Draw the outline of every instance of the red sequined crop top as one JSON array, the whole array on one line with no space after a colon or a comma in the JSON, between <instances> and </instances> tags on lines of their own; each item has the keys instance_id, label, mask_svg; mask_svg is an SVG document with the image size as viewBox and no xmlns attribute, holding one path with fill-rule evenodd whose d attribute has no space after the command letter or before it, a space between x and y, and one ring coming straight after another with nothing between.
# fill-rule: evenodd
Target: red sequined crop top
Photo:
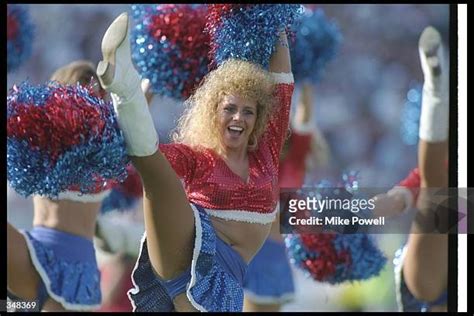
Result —
<instances>
[{"instance_id":1,"label":"red sequined crop top","mask_svg":"<svg viewBox=\"0 0 474 316\"><path fill-rule=\"evenodd\" d=\"M290 107L294 86L292 73L273 73L276 83L275 91L277 103L264 133L259 140L257 149L248 153L249 167L249 175L247 183L229 168L221 157L211 149L198 151L184 144L179 143L159 145L160 150L166 157L177 174L181 179L190 202L201 206L212 216L238 221L265 224L271 223L275 218L277 210L279 197L278 174L280 150L287 135Z\"/></svg>"}]
</instances>

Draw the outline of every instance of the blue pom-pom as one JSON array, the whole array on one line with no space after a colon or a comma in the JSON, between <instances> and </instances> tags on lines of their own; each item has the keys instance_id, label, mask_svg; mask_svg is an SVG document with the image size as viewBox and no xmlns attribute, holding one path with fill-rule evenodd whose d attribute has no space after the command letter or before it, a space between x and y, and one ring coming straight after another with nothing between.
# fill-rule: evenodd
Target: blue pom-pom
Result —
<instances>
[{"instance_id":1,"label":"blue pom-pom","mask_svg":"<svg viewBox=\"0 0 474 316\"><path fill-rule=\"evenodd\" d=\"M28 9L28 7L24 5L14 4L8 4L7 7L7 73L15 70L26 60L31 56L33 39L35 34L34 25L31 21Z\"/></svg>"},{"instance_id":2,"label":"blue pom-pom","mask_svg":"<svg viewBox=\"0 0 474 316\"><path fill-rule=\"evenodd\" d=\"M100 213L104 214L114 210L125 211L133 210L136 205L137 205L140 198L135 197L124 194L124 192L116 189L112 189L111 193L104 199L102 203Z\"/></svg>"},{"instance_id":3,"label":"blue pom-pom","mask_svg":"<svg viewBox=\"0 0 474 316\"><path fill-rule=\"evenodd\" d=\"M210 54L213 64L219 65L226 60L233 58L249 61L260 65L266 69L268 69L270 57L275 50L280 30L287 28L291 28L303 11L303 6L294 4L253 4L251 5L235 5L235 8L228 9L223 5L211 5L210 12L206 29L211 35L211 50ZM224 8L228 12L219 12Z\"/></svg>"},{"instance_id":4,"label":"blue pom-pom","mask_svg":"<svg viewBox=\"0 0 474 316\"><path fill-rule=\"evenodd\" d=\"M421 111L422 89L422 85L418 83L412 83L407 93L406 97L406 101L403 108L401 115L401 122L400 131L401 137L403 141L406 145L417 145L419 140L419 127Z\"/></svg>"},{"instance_id":5,"label":"blue pom-pom","mask_svg":"<svg viewBox=\"0 0 474 316\"><path fill-rule=\"evenodd\" d=\"M71 86L52 82L45 85L34 86L24 81L22 84L11 89L7 98L7 178L12 188L25 197L34 194L56 198L59 193L70 189L84 193L96 193L110 187L114 181L123 181L127 175L126 166L129 162L122 133L118 127L112 104L94 96L93 87Z\"/></svg>"},{"instance_id":6,"label":"blue pom-pom","mask_svg":"<svg viewBox=\"0 0 474 316\"><path fill-rule=\"evenodd\" d=\"M327 63L335 57L338 51L343 38L338 26L335 22L328 20L321 9L314 11L306 9L300 21L296 34L295 45L293 45L291 50L292 70L296 81L305 80L316 84L321 78L324 73Z\"/></svg>"}]
</instances>

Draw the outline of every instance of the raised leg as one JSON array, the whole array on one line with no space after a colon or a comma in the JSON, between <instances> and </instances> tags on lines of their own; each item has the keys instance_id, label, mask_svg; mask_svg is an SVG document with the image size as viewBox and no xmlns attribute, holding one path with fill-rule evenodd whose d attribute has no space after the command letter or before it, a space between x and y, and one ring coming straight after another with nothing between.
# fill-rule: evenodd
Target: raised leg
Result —
<instances>
[{"instance_id":1,"label":"raised leg","mask_svg":"<svg viewBox=\"0 0 474 316\"><path fill-rule=\"evenodd\" d=\"M102 40L102 48L103 60L99 63L97 71L100 80L103 85L111 94L120 127L124 134L128 152L134 165L141 176L144 188L144 217L150 261L156 273L164 279L170 279L176 277L190 265L194 240L194 216L183 188L178 177L163 154L158 149L158 139L148 107L146 99L140 87L140 78L131 61L129 37L129 19L127 13L123 13L110 25Z\"/></svg>"},{"instance_id":2,"label":"raised leg","mask_svg":"<svg viewBox=\"0 0 474 316\"><path fill-rule=\"evenodd\" d=\"M403 265L403 275L408 288L416 298L430 302L436 300L447 289L448 271L448 235L435 231L431 234L422 233L435 229L434 221L435 211L445 197L436 196L433 192L448 186L447 170L448 134L449 111L448 100L449 83L446 79L448 74L448 70L444 63L440 34L433 27L428 27L423 32L419 40L420 56L424 77L422 111L420 125L420 138L418 156L421 181L421 189L417 205L419 210L418 219L424 218L424 220L416 221L412 227L412 233L409 237L407 253ZM444 214L445 218L441 218L441 222L447 222L447 214Z\"/></svg>"}]
</instances>

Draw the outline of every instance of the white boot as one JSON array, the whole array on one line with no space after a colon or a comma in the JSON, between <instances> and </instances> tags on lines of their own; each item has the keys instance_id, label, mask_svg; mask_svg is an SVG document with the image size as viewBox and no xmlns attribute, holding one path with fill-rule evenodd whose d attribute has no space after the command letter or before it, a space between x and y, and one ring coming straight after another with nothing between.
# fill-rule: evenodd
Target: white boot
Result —
<instances>
[{"instance_id":1,"label":"white boot","mask_svg":"<svg viewBox=\"0 0 474 316\"><path fill-rule=\"evenodd\" d=\"M440 142L444 141L448 138L449 116L449 71L448 66L444 57L444 49L441 42L441 37L438 31L429 25L422 33L419 40L419 54L424 77L419 135L420 139L430 142Z\"/></svg>"},{"instance_id":2,"label":"white boot","mask_svg":"<svg viewBox=\"0 0 474 316\"><path fill-rule=\"evenodd\" d=\"M103 61L99 62L97 69L97 74L102 85L111 95L113 102L115 111L117 114L119 126L124 134L127 147L127 151L130 156L147 156L151 155L157 151L158 141L158 136L155 129L152 118L149 112L146 99L140 87L140 77L132 64L131 57L129 35L129 18L127 13L122 13L119 17L114 20L107 30L102 40L102 47Z\"/></svg>"}]
</instances>

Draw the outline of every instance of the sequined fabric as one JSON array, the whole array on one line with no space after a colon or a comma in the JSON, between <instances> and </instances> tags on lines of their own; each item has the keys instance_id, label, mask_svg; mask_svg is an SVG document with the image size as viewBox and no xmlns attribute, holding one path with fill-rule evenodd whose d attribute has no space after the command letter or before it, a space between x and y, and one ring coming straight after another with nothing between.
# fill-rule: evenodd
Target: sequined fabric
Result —
<instances>
[{"instance_id":1,"label":"sequined fabric","mask_svg":"<svg viewBox=\"0 0 474 316\"><path fill-rule=\"evenodd\" d=\"M201 311L220 312L237 312L242 311L243 303L243 291L242 286L246 265L242 267L243 271L232 273L222 263L217 257L221 255L217 251L217 237L209 217L202 208L194 206L194 215L196 219L196 238L191 270L191 279L186 288L188 297L194 307ZM138 262L132 276L135 288L129 291L129 296L135 311L140 312L173 311L173 305L170 297L161 279L154 274L148 255L146 237L142 242L142 247Z\"/></svg>"},{"instance_id":2,"label":"sequined fabric","mask_svg":"<svg viewBox=\"0 0 474 316\"><path fill-rule=\"evenodd\" d=\"M100 275L95 256L95 252L92 241L70 234L43 227L36 227L31 231L22 231L25 236L32 260L34 265L46 287L49 296L63 305L66 309L73 310L92 310L98 308L101 302L100 279Z\"/></svg>"},{"instance_id":3,"label":"sequined fabric","mask_svg":"<svg viewBox=\"0 0 474 316\"><path fill-rule=\"evenodd\" d=\"M251 261L244 281L244 288L245 294L253 301L259 303L284 303L289 301L293 298L295 290L291 268L286 253L285 244L268 238L260 250Z\"/></svg>"},{"instance_id":4,"label":"sequined fabric","mask_svg":"<svg viewBox=\"0 0 474 316\"><path fill-rule=\"evenodd\" d=\"M277 84L276 89L277 105L274 110L264 133L258 142L258 149L249 153L249 173L248 182L232 172L221 157L211 150L197 151L184 144L160 144L160 149L166 157L179 177L184 181L185 189L190 202L200 205L207 209L223 211L247 211L253 213L268 214L273 212L277 204L279 196L278 177L279 155L288 130L288 121L292 94L294 88L294 84ZM229 217L234 220L252 222L261 222L250 214L249 216Z\"/></svg>"},{"instance_id":5,"label":"sequined fabric","mask_svg":"<svg viewBox=\"0 0 474 316\"><path fill-rule=\"evenodd\" d=\"M127 294L131 302L134 312L140 312L144 311L149 312L169 312L174 310L173 303L161 279L157 277L153 271L151 263L148 256L147 244L146 239L143 239L138 260L131 276L134 287Z\"/></svg>"}]
</instances>

